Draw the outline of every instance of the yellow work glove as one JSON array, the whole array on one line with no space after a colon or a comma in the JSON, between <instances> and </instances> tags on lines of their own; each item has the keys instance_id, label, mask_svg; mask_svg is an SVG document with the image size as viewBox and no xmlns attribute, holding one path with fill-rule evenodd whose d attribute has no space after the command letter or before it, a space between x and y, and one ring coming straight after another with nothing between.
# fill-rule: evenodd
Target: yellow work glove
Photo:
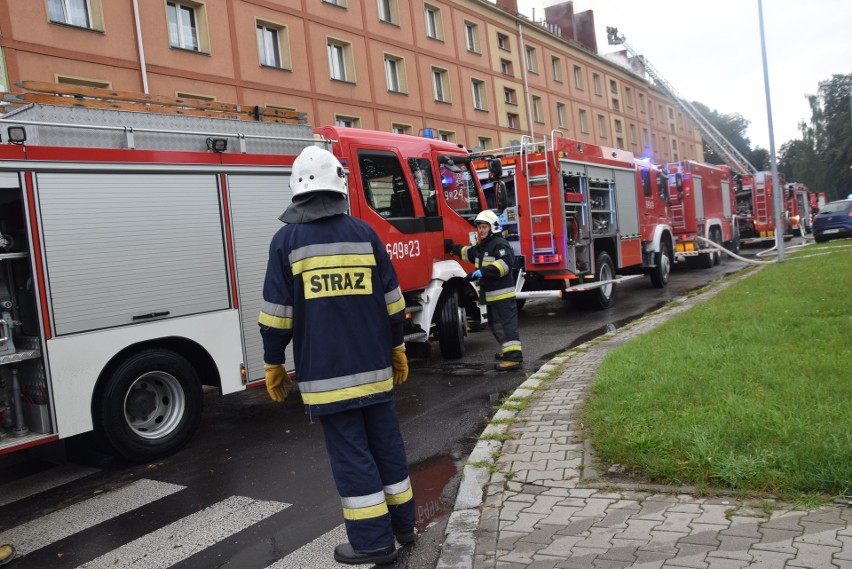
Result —
<instances>
[{"instance_id":1,"label":"yellow work glove","mask_svg":"<svg viewBox=\"0 0 852 569\"><path fill-rule=\"evenodd\" d=\"M265 382L268 393L272 400L278 403L283 403L286 399L288 394L282 383L292 384L292 380L288 375L282 365L278 365L264 364L265 374Z\"/></svg>"},{"instance_id":2,"label":"yellow work glove","mask_svg":"<svg viewBox=\"0 0 852 569\"><path fill-rule=\"evenodd\" d=\"M392 358L393 380L394 385L399 385L405 382L408 376L408 364L404 345L392 349Z\"/></svg>"}]
</instances>

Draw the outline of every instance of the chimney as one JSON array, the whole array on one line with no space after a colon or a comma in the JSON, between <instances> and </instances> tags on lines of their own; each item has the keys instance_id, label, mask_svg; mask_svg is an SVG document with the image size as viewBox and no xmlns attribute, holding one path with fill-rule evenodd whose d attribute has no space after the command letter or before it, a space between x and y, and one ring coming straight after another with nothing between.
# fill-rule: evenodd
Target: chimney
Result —
<instances>
[{"instance_id":1,"label":"chimney","mask_svg":"<svg viewBox=\"0 0 852 569\"><path fill-rule=\"evenodd\" d=\"M518 14L518 4L517 0L496 0L496 5L500 8L512 14Z\"/></svg>"},{"instance_id":2,"label":"chimney","mask_svg":"<svg viewBox=\"0 0 852 569\"><path fill-rule=\"evenodd\" d=\"M571 40L575 40L573 2L570 0L553 6L545 7L545 18L546 22L551 29L555 26L560 30L558 34L564 39Z\"/></svg>"},{"instance_id":3,"label":"chimney","mask_svg":"<svg viewBox=\"0 0 852 569\"><path fill-rule=\"evenodd\" d=\"M592 10L588 10L574 15L574 32L576 37L576 41L578 42L594 53L598 53L596 40L594 16Z\"/></svg>"}]
</instances>

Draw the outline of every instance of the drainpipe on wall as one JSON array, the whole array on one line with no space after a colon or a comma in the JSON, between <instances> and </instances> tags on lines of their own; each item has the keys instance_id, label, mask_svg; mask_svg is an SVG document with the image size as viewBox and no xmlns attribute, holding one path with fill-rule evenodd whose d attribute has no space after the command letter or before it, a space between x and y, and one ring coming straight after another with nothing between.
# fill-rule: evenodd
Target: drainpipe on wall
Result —
<instances>
[{"instance_id":1,"label":"drainpipe on wall","mask_svg":"<svg viewBox=\"0 0 852 569\"><path fill-rule=\"evenodd\" d=\"M136 31L136 36L139 55L141 75L143 87L143 91L146 95L149 93L146 64L145 60L140 19L139 14L138 0L133 0L133 6Z\"/></svg>"},{"instance_id":2,"label":"drainpipe on wall","mask_svg":"<svg viewBox=\"0 0 852 569\"><path fill-rule=\"evenodd\" d=\"M529 92L527 73L527 57L521 21L516 19L516 26L519 34L520 52L519 54L522 64L525 97L526 101L528 121L532 142L535 142L534 127L534 123L531 105L531 96Z\"/></svg>"}]
</instances>

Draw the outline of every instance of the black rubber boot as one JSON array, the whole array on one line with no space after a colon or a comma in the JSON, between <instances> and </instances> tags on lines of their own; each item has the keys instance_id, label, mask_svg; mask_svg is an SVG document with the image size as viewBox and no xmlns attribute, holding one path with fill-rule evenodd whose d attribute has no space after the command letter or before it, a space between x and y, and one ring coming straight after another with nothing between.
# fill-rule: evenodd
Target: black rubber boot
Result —
<instances>
[{"instance_id":1,"label":"black rubber boot","mask_svg":"<svg viewBox=\"0 0 852 569\"><path fill-rule=\"evenodd\" d=\"M2 544L0 547L0 565L4 565L10 562L15 558L16 552L15 548L10 544Z\"/></svg>"},{"instance_id":2,"label":"black rubber boot","mask_svg":"<svg viewBox=\"0 0 852 569\"><path fill-rule=\"evenodd\" d=\"M392 545L384 549L372 551L356 551L348 542L336 546L334 553L334 560L340 563L351 564L392 564L397 558L397 552L396 547Z\"/></svg>"},{"instance_id":3,"label":"black rubber boot","mask_svg":"<svg viewBox=\"0 0 852 569\"><path fill-rule=\"evenodd\" d=\"M416 533L414 529L411 529L410 531L403 533L395 533L395 537L397 541L400 545L405 545L410 544L415 542L416 537Z\"/></svg>"}]
</instances>

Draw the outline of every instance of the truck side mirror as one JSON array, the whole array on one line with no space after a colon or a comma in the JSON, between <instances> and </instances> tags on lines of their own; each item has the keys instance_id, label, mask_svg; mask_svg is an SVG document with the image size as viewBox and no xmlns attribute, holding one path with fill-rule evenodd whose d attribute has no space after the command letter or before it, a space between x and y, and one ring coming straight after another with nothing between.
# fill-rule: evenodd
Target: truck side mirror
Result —
<instances>
[{"instance_id":1,"label":"truck side mirror","mask_svg":"<svg viewBox=\"0 0 852 569\"><path fill-rule=\"evenodd\" d=\"M488 167L491 177L495 179L499 179L502 178L502 164L499 158L493 158L488 161Z\"/></svg>"},{"instance_id":2,"label":"truck side mirror","mask_svg":"<svg viewBox=\"0 0 852 569\"><path fill-rule=\"evenodd\" d=\"M681 194L683 193L683 181L682 174L678 173L677 173L675 177L676 183L676 188L678 193Z\"/></svg>"},{"instance_id":3,"label":"truck side mirror","mask_svg":"<svg viewBox=\"0 0 852 569\"><path fill-rule=\"evenodd\" d=\"M497 209L501 212L509 206L508 196L508 192L506 186L504 182L499 179L495 184L495 188L497 205Z\"/></svg>"}]
</instances>

